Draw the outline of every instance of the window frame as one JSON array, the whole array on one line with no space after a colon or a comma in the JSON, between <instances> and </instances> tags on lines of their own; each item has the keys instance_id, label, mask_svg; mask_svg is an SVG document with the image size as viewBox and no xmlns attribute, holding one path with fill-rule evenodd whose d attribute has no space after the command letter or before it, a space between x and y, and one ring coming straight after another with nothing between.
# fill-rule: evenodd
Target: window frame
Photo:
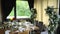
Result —
<instances>
[{"instance_id":1,"label":"window frame","mask_svg":"<svg viewBox=\"0 0 60 34\"><path fill-rule=\"evenodd\" d=\"M16 19L29 19L31 18L28 16L19 16L21 17L17 16L17 11L16 11ZM8 16L7 19L12 18L10 17L14 18L15 16L15 15L13 16ZM28 1L26 0L15 0L18 1ZM16 9L14 7L14 14ZM16 6L15 5L15 7L16 7ZM22 18L22 17L23 17L24 18Z\"/></svg>"}]
</instances>

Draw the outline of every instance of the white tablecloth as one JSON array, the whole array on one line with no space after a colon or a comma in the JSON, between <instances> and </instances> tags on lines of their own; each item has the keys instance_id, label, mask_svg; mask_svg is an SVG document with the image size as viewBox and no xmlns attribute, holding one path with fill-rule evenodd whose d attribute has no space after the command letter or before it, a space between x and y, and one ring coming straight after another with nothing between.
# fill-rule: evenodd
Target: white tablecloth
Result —
<instances>
[{"instance_id":1,"label":"white tablecloth","mask_svg":"<svg viewBox=\"0 0 60 34\"><path fill-rule=\"evenodd\" d=\"M45 32L41 32L41 34L48 34L48 31L43 31Z\"/></svg>"},{"instance_id":2,"label":"white tablecloth","mask_svg":"<svg viewBox=\"0 0 60 34\"><path fill-rule=\"evenodd\" d=\"M5 33L5 34L9 34L10 30L6 30Z\"/></svg>"}]
</instances>

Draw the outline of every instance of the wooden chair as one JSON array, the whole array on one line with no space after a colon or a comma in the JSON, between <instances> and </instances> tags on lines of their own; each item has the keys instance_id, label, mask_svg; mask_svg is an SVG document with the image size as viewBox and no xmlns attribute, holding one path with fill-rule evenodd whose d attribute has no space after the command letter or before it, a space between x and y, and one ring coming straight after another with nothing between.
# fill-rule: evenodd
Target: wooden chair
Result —
<instances>
[{"instance_id":1,"label":"wooden chair","mask_svg":"<svg viewBox=\"0 0 60 34\"><path fill-rule=\"evenodd\" d=\"M0 29L0 34L5 34L5 29Z\"/></svg>"},{"instance_id":2,"label":"wooden chair","mask_svg":"<svg viewBox=\"0 0 60 34\"><path fill-rule=\"evenodd\" d=\"M29 31L27 30L23 32L19 32L18 34L29 34Z\"/></svg>"}]
</instances>

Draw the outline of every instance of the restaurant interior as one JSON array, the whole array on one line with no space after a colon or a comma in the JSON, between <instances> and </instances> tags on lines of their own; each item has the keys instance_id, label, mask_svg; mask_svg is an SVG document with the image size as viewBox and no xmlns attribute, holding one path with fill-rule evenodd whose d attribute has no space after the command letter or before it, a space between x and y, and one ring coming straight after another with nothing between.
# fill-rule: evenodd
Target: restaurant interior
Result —
<instances>
[{"instance_id":1,"label":"restaurant interior","mask_svg":"<svg viewBox=\"0 0 60 34\"><path fill-rule=\"evenodd\" d=\"M59 0L0 0L0 34L60 34L60 14L59 7L60 3L59 5Z\"/></svg>"}]
</instances>

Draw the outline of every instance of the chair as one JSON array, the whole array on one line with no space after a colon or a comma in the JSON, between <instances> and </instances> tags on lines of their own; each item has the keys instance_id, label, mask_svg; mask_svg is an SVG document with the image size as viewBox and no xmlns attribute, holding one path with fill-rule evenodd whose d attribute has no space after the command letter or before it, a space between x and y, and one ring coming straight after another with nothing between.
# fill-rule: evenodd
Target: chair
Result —
<instances>
[{"instance_id":1,"label":"chair","mask_svg":"<svg viewBox=\"0 0 60 34\"><path fill-rule=\"evenodd\" d=\"M35 25L40 28L37 30L35 30L31 31L31 34L39 34L44 30L43 26L43 22L35 21Z\"/></svg>"}]
</instances>

